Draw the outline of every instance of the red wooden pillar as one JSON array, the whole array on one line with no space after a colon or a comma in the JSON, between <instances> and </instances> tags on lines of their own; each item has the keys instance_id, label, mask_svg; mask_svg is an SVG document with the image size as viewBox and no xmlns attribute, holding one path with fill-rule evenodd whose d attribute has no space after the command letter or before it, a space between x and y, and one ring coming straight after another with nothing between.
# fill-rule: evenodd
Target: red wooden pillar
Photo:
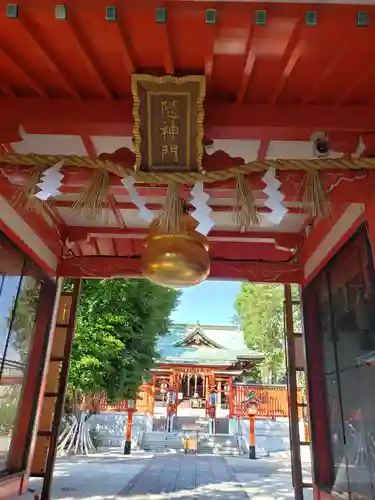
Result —
<instances>
[{"instance_id":1,"label":"red wooden pillar","mask_svg":"<svg viewBox=\"0 0 375 500\"><path fill-rule=\"evenodd\" d=\"M132 434L133 415L135 411L134 403L133 401L131 406L129 400L127 403L127 411L128 417L126 431L126 438L124 450L124 454L127 455L131 454Z\"/></svg>"},{"instance_id":2,"label":"red wooden pillar","mask_svg":"<svg viewBox=\"0 0 375 500\"><path fill-rule=\"evenodd\" d=\"M305 341L306 363L306 369L308 390L307 392L309 408L312 446L313 455L312 459L313 484L332 484L333 480L330 460L331 454L328 431L327 410L326 405L324 371L322 355L322 332L317 313L319 309L317 292L306 289L303 293L303 312ZM314 498L319 497L317 488L314 488ZM324 288L328 289L328 283L326 283Z\"/></svg>"},{"instance_id":3,"label":"red wooden pillar","mask_svg":"<svg viewBox=\"0 0 375 500\"><path fill-rule=\"evenodd\" d=\"M80 289L80 280L73 280L73 291L61 293L57 308L55 326L46 356L45 371L41 386L40 399L40 415L34 453L31 464L30 475L43 478L41 500L49 500L55 459L59 427L64 405L68 376L69 364L74 332L76 314Z\"/></svg>"},{"instance_id":4,"label":"red wooden pillar","mask_svg":"<svg viewBox=\"0 0 375 500\"><path fill-rule=\"evenodd\" d=\"M156 392L156 374L152 374L152 378L151 393L150 402L151 414L154 415L155 408Z\"/></svg>"},{"instance_id":5,"label":"red wooden pillar","mask_svg":"<svg viewBox=\"0 0 375 500\"><path fill-rule=\"evenodd\" d=\"M132 431L133 413L133 411L132 409L128 409L128 419L127 426L126 439L127 441L131 441Z\"/></svg>"},{"instance_id":6,"label":"red wooden pillar","mask_svg":"<svg viewBox=\"0 0 375 500\"><path fill-rule=\"evenodd\" d=\"M229 378L229 392L228 396L229 402L228 400L229 414L229 418L232 418L233 414L233 378L231 375Z\"/></svg>"},{"instance_id":7,"label":"red wooden pillar","mask_svg":"<svg viewBox=\"0 0 375 500\"><path fill-rule=\"evenodd\" d=\"M46 279L42 283L35 321L35 335L29 356L29 362L22 394L23 396L19 411L19 420L17 424L16 431L12 439L8 465L11 470L17 471L21 470L25 471L21 485L21 494L26 491L30 468L35 445L36 433L40 411L40 401L43 396L44 388L43 384L46 362L56 319L57 308L61 290L61 282L56 285L54 281Z\"/></svg>"},{"instance_id":8,"label":"red wooden pillar","mask_svg":"<svg viewBox=\"0 0 375 500\"><path fill-rule=\"evenodd\" d=\"M255 416L250 414L249 419L249 457L250 459L254 459L256 458L255 449Z\"/></svg>"}]
</instances>

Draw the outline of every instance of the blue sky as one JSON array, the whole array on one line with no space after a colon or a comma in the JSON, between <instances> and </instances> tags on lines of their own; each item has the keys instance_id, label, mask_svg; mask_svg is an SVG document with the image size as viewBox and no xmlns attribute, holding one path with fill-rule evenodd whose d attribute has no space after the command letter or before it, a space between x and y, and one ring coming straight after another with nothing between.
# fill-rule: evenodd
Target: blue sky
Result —
<instances>
[{"instance_id":1,"label":"blue sky","mask_svg":"<svg viewBox=\"0 0 375 500\"><path fill-rule=\"evenodd\" d=\"M230 325L235 314L234 307L235 298L240 288L240 282L222 281L206 281L192 288L183 289L179 305L172 314L172 320L177 322L190 323L195 323L198 321L202 324Z\"/></svg>"}]
</instances>

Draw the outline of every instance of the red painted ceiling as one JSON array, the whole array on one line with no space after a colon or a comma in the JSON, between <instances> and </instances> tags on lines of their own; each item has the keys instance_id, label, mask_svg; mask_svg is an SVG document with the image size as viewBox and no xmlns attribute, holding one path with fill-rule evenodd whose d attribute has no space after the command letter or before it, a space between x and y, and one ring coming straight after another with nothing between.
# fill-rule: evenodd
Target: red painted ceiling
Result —
<instances>
[{"instance_id":1,"label":"red painted ceiling","mask_svg":"<svg viewBox=\"0 0 375 500\"><path fill-rule=\"evenodd\" d=\"M308 4L304 3L204 2L140 0L136 2L115 2L117 19L113 21L106 20L106 9L110 3L100 0L67 2L67 19L55 19L56 2L48 0L18 3L18 18L8 18L4 6L0 15L0 91L5 96L112 100L130 96L130 75L134 72L161 74L206 74L209 99L218 99L229 102L267 104L286 103L334 105L353 104L373 104L375 97L372 68L375 6ZM156 23L156 11L157 7L165 7L167 17L166 23ZM358 12L369 13L369 26L357 26ZM216 24L206 24L206 9L216 8ZM265 11L266 21L264 25L256 25L257 11ZM316 14L316 25L305 24L312 12Z\"/></svg>"}]
</instances>

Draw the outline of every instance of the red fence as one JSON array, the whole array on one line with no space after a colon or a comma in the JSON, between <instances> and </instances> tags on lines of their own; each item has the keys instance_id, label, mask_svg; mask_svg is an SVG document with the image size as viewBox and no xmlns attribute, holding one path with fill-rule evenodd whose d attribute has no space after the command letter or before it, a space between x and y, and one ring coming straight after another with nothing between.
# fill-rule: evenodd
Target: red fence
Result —
<instances>
[{"instance_id":1,"label":"red fence","mask_svg":"<svg viewBox=\"0 0 375 500\"><path fill-rule=\"evenodd\" d=\"M264 385L239 385L233 384L233 395L231 409L231 416L238 417L248 416L246 406L243 402L247 399L249 392L253 393L261 402L259 409L258 415L266 417L288 417L288 392L286 386ZM138 411L152 414L154 410L155 396L155 389L151 383L146 383L141 386L138 396L136 406ZM105 395L100 398L100 411L114 412L115 411L122 412L126 411L126 401L120 401L113 404L109 404ZM298 401L302 403L302 389L298 389ZM300 417L302 417L302 410L300 410Z\"/></svg>"},{"instance_id":2,"label":"red fence","mask_svg":"<svg viewBox=\"0 0 375 500\"><path fill-rule=\"evenodd\" d=\"M233 416L242 417L247 415L246 405L243 403L247 398L250 391L261 403L258 411L258 415L266 417L288 417L288 392L286 386L264 385L244 385L233 385L233 397L232 414ZM302 389L298 389L298 401L302 402ZM301 417L303 413L300 411Z\"/></svg>"},{"instance_id":3,"label":"red fence","mask_svg":"<svg viewBox=\"0 0 375 500\"><path fill-rule=\"evenodd\" d=\"M140 388L139 392L137 396L136 407L137 411L144 413L153 413L154 409L155 394L155 390L152 383L144 383ZM102 395L100 399L100 405L99 407L101 412L125 412L127 408L127 401L119 401L109 405L106 395Z\"/></svg>"}]
</instances>

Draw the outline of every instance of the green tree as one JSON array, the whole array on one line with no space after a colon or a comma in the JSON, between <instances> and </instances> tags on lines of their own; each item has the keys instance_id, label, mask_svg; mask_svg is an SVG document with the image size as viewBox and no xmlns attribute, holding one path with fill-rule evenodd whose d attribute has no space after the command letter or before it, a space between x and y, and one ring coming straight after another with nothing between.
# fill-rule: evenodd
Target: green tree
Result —
<instances>
[{"instance_id":1,"label":"green tree","mask_svg":"<svg viewBox=\"0 0 375 500\"><path fill-rule=\"evenodd\" d=\"M283 307L284 294L283 287L279 285L267 284L251 284L242 284L239 293L236 298L235 304L235 308L237 315L236 319L243 330L246 343L251 349L258 350L264 353L265 358L251 373L252 377L259 382L268 383L275 383L281 381L285 376L284 322Z\"/></svg>"},{"instance_id":2,"label":"green tree","mask_svg":"<svg viewBox=\"0 0 375 500\"><path fill-rule=\"evenodd\" d=\"M134 399L143 380L147 378L157 356L156 347L158 336L168 332L170 314L178 302L179 291L160 287L145 279L114 280L87 280L83 284L78 312L70 367L66 408L67 414L62 426L58 444L58 451L72 451L86 454L95 452L97 443L87 422L92 413L85 414L84 419L77 403L81 395L107 394L109 401Z\"/></svg>"},{"instance_id":3,"label":"green tree","mask_svg":"<svg viewBox=\"0 0 375 500\"><path fill-rule=\"evenodd\" d=\"M157 338L168 331L170 314L177 303L179 295L178 291L161 287L145 279L116 279L112 280L88 280L84 282L80 300L69 377L70 390L78 389L85 393L107 393L109 400L129 399L134 398L140 385L151 369L157 356L156 349Z\"/></svg>"}]
</instances>

